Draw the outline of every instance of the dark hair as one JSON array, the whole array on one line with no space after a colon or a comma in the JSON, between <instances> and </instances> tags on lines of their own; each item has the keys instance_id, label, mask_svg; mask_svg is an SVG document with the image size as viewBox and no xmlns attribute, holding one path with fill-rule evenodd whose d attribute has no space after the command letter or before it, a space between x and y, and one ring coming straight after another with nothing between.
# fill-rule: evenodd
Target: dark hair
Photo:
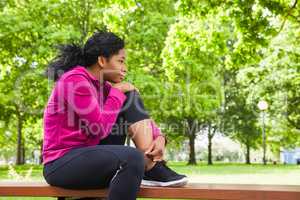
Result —
<instances>
[{"instance_id":1,"label":"dark hair","mask_svg":"<svg viewBox=\"0 0 300 200\"><path fill-rule=\"evenodd\" d=\"M90 66L96 63L100 55L108 59L112 56L118 53L120 49L123 49L125 45L124 40L120 38L112 32L102 31L97 31L87 40L83 47L79 45L74 43L70 44L60 45L57 46L58 54L48 65L46 72L47 77L55 81L64 73L70 70L76 66L76 65L80 65L86 67Z\"/></svg>"}]
</instances>

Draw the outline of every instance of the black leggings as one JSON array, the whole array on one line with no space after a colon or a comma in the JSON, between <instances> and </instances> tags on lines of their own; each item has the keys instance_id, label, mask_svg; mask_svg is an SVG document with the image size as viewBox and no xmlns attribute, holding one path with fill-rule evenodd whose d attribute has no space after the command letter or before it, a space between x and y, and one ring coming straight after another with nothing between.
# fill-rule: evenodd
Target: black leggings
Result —
<instances>
[{"instance_id":1,"label":"black leggings","mask_svg":"<svg viewBox=\"0 0 300 200\"><path fill-rule=\"evenodd\" d=\"M69 189L93 189L109 187L108 192L108 200L135 200L143 177L145 164L143 153L138 149L124 145L126 139L128 126L138 121L149 118L149 116L145 109L139 94L135 91L125 93L127 98L121 111L118 116L117 121L108 137L102 139L98 145L72 149L62 157L44 165L43 175L48 184Z\"/></svg>"}]
</instances>

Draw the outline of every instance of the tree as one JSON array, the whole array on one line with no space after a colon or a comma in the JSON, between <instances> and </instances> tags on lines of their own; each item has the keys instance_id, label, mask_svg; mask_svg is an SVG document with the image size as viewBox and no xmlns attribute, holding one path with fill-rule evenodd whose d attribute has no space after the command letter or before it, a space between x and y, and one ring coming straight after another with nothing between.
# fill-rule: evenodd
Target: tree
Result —
<instances>
[{"instance_id":1,"label":"tree","mask_svg":"<svg viewBox=\"0 0 300 200\"><path fill-rule=\"evenodd\" d=\"M206 119L213 120L209 117L220 108L221 96L220 83L218 79L218 71L221 65L220 55L226 50L223 38L227 34L223 34L222 23L224 18L220 17L221 21L215 21L214 15L211 15L204 19L192 18L187 18L183 16L179 16L176 22L171 26L165 43L165 47L162 54L163 60L163 64L167 77L166 81L172 85L165 89L167 97L165 102L166 106L165 110L168 110L165 115L171 116L185 122L185 136L188 137L190 149L189 164L196 164L195 151L195 140L197 132L199 132L202 123L206 124Z\"/></svg>"}]
</instances>

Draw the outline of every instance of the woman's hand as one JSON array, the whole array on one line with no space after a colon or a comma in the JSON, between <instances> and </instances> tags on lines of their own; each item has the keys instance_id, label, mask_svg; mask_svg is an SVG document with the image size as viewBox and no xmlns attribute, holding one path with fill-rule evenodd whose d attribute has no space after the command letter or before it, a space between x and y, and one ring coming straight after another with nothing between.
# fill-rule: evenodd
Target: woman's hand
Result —
<instances>
[{"instance_id":1,"label":"woman's hand","mask_svg":"<svg viewBox=\"0 0 300 200\"><path fill-rule=\"evenodd\" d=\"M112 85L112 87L116 88L123 92L124 93L128 92L129 91L135 90L138 91L138 90L135 86L128 82L120 82L122 83L117 83Z\"/></svg>"},{"instance_id":2,"label":"woman's hand","mask_svg":"<svg viewBox=\"0 0 300 200\"><path fill-rule=\"evenodd\" d=\"M156 162L157 161L162 161L163 159L165 147L165 138L162 136L158 136L151 144L147 151L145 152L146 156L150 158L151 160Z\"/></svg>"}]
</instances>

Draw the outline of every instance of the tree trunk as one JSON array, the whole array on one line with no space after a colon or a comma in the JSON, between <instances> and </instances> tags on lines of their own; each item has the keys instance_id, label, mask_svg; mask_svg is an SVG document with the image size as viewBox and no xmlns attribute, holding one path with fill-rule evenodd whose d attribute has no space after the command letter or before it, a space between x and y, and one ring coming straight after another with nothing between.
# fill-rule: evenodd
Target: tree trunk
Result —
<instances>
[{"instance_id":1,"label":"tree trunk","mask_svg":"<svg viewBox=\"0 0 300 200\"><path fill-rule=\"evenodd\" d=\"M195 140L196 136L195 131L193 125L193 120L188 120L188 129L189 143L190 150L189 154L189 158L188 165L195 165L197 164L196 160L195 149Z\"/></svg>"},{"instance_id":2,"label":"tree trunk","mask_svg":"<svg viewBox=\"0 0 300 200\"><path fill-rule=\"evenodd\" d=\"M213 164L212 159L212 140L213 136L211 132L211 126L209 123L208 132L208 165L212 165Z\"/></svg>"},{"instance_id":3,"label":"tree trunk","mask_svg":"<svg viewBox=\"0 0 300 200\"><path fill-rule=\"evenodd\" d=\"M189 148L190 146L189 158L188 165L195 165L198 163L196 163L195 148L195 137L193 135L195 134L191 133L189 136Z\"/></svg>"},{"instance_id":4,"label":"tree trunk","mask_svg":"<svg viewBox=\"0 0 300 200\"><path fill-rule=\"evenodd\" d=\"M25 140L24 142L25 138L22 138L22 146L21 150L22 152L22 164L25 164L26 163L25 150Z\"/></svg>"},{"instance_id":5,"label":"tree trunk","mask_svg":"<svg viewBox=\"0 0 300 200\"><path fill-rule=\"evenodd\" d=\"M17 134L18 132L17 137L17 154L16 165L20 165L24 164L25 158L25 150L23 142L22 133L22 127L23 123L21 114L19 113L18 112L17 119Z\"/></svg>"},{"instance_id":6,"label":"tree trunk","mask_svg":"<svg viewBox=\"0 0 300 200\"><path fill-rule=\"evenodd\" d=\"M246 164L251 164L250 157L250 145L248 144L246 144Z\"/></svg>"}]
</instances>

